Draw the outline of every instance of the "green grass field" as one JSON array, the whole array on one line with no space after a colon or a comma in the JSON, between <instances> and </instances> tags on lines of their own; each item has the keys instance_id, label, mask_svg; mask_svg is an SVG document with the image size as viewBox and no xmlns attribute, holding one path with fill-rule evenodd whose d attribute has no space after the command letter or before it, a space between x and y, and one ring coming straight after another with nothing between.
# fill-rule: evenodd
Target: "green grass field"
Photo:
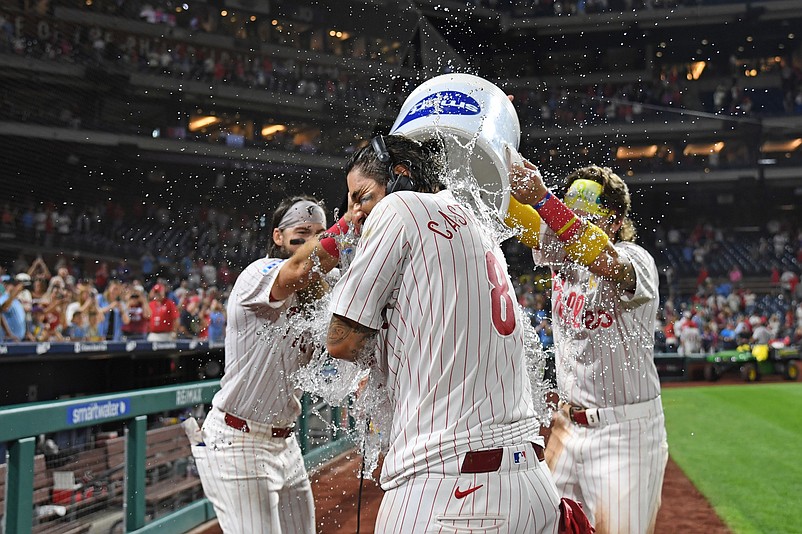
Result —
<instances>
[{"instance_id":1,"label":"green grass field","mask_svg":"<svg viewBox=\"0 0 802 534\"><path fill-rule=\"evenodd\" d=\"M670 455L693 483L709 500L718 514L735 533L785 533L802 532L802 420L802 383L785 383L732 385L662 389Z\"/></svg>"}]
</instances>

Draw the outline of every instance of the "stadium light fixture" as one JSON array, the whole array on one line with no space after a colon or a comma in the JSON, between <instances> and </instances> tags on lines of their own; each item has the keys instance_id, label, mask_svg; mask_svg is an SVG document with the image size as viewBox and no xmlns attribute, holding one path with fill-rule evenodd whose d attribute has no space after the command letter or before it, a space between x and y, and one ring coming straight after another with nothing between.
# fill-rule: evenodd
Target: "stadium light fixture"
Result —
<instances>
[{"instance_id":1,"label":"stadium light fixture","mask_svg":"<svg viewBox=\"0 0 802 534\"><path fill-rule=\"evenodd\" d=\"M766 153L773 152L791 152L797 150L802 144L802 138L795 138L797 139L765 141L761 147L760 151Z\"/></svg>"},{"instance_id":2,"label":"stadium light fixture","mask_svg":"<svg viewBox=\"0 0 802 534\"><path fill-rule=\"evenodd\" d=\"M724 147L726 143L719 141L721 142L709 143L694 143L686 145L682 153L687 156L704 156L720 152Z\"/></svg>"},{"instance_id":3,"label":"stadium light fixture","mask_svg":"<svg viewBox=\"0 0 802 534\"><path fill-rule=\"evenodd\" d=\"M688 80L698 80L701 75L706 67L706 61L697 61L690 64L688 70Z\"/></svg>"},{"instance_id":4,"label":"stadium light fixture","mask_svg":"<svg viewBox=\"0 0 802 534\"><path fill-rule=\"evenodd\" d=\"M619 146L616 151L616 159L630 159L651 158L656 156L658 151L658 145L649 145L647 146Z\"/></svg>"},{"instance_id":5,"label":"stadium light fixture","mask_svg":"<svg viewBox=\"0 0 802 534\"><path fill-rule=\"evenodd\" d=\"M189 131L196 131L217 123L222 119L212 116L207 116L205 117L201 117L194 119L189 122Z\"/></svg>"},{"instance_id":6,"label":"stadium light fixture","mask_svg":"<svg viewBox=\"0 0 802 534\"><path fill-rule=\"evenodd\" d=\"M262 128L261 133L262 137L269 137L276 134L276 133L286 131L287 127L281 124L276 124L274 125L269 125Z\"/></svg>"}]
</instances>

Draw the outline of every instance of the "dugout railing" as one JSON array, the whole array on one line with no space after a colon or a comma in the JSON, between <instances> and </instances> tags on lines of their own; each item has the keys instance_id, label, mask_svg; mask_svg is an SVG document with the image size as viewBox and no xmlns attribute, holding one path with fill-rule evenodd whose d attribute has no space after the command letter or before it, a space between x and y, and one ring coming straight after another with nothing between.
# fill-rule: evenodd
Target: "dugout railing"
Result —
<instances>
[{"instance_id":1,"label":"dugout railing","mask_svg":"<svg viewBox=\"0 0 802 534\"><path fill-rule=\"evenodd\" d=\"M37 437L66 430L119 423L123 428L124 454L121 531L131 533L162 532L172 534L188 531L214 518L215 514L211 504L205 497L195 500L160 517L154 517L149 521L146 506L146 471L152 463L148 449L148 416L177 413L197 405L208 405L219 388L219 381L215 380L56 401L12 405L0 408L0 443L7 443L8 449L5 471L5 506L1 508L3 533L28 534L41 530L35 515L34 496L35 465ZM345 417L344 410L329 407L324 404L313 405L308 397L304 397L302 414L297 423L297 434L307 468L312 469L352 447L344 429L353 422ZM37 474L37 486L42 481ZM46 488L49 494L53 488Z\"/></svg>"}]
</instances>

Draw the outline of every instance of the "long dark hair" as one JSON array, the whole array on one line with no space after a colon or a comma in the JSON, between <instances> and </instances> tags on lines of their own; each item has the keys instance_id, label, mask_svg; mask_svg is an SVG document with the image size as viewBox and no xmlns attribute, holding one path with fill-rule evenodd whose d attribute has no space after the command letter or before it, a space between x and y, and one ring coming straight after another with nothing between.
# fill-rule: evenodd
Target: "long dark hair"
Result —
<instances>
[{"instance_id":1,"label":"long dark hair","mask_svg":"<svg viewBox=\"0 0 802 534\"><path fill-rule=\"evenodd\" d=\"M399 135L390 135L382 137L391 158L389 165L380 161L375 149L369 144L354 153L348 162L346 169L346 175L354 169L358 169L384 187L390 179L389 169L399 164L407 166L415 185L415 190L419 192L433 193L446 188L440 180L444 167L444 144L439 138L431 138L421 142Z\"/></svg>"}]
</instances>

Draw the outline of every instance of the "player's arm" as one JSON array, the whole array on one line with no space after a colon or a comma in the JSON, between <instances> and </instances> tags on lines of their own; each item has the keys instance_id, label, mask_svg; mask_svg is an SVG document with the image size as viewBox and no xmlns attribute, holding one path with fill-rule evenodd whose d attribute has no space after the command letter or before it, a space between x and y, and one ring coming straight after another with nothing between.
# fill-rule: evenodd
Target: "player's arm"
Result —
<instances>
[{"instance_id":1,"label":"player's arm","mask_svg":"<svg viewBox=\"0 0 802 534\"><path fill-rule=\"evenodd\" d=\"M327 336L327 350L332 357L349 361L355 361L358 357L365 349L376 335L377 331L345 317L333 313L330 323Z\"/></svg>"},{"instance_id":2,"label":"player's arm","mask_svg":"<svg viewBox=\"0 0 802 534\"><path fill-rule=\"evenodd\" d=\"M271 300L276 301L285 300L298 290L304 289L320 280L321 275L329 272L336 266L339 260L339 251L335 239L336 235L347 233L348 229L348 223L345 217L319 236L315 236L309 239L286 261L282 264L271 289L270 296ZM319 263L319 270L314 268Z\"/></svg>"},{"instance_id":3,"label":"player's arm","mask_svg":"<svg viewBox=\"0 0 802 534\"><path fill-rule=\"evenodd\" d=\"M536 167L524 159L524 167L515 166L510 174L513 198L522 204L531 205L539 218L544 223L554 232L570 260L586 267L594 274L616 281L623 290L634 290L636 281L635 271L631 264L620 256L607 235L601 228L591 222L582 220L560 200L553 196L543 181L542 177Z\"/></svg>"}]
</instances>

